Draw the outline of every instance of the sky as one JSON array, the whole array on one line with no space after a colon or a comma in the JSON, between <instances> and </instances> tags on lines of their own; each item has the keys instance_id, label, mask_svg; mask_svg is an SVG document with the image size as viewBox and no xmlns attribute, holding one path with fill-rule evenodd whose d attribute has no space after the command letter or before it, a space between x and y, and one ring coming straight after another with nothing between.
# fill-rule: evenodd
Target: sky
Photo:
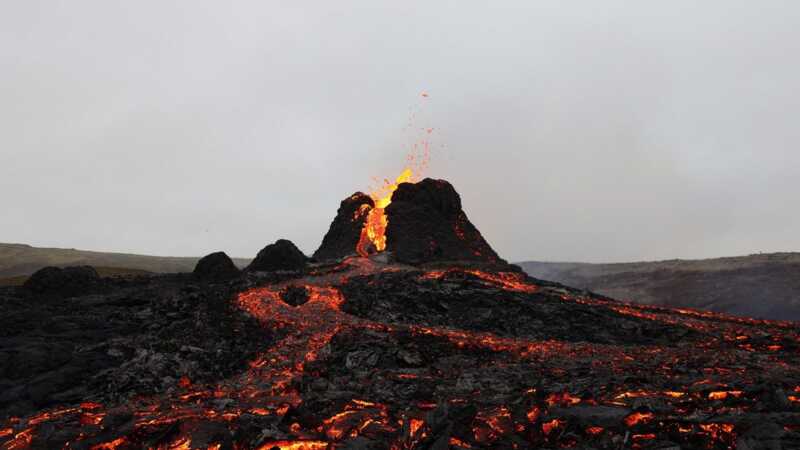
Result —
<instances>
[{"instance_id":1,"label":"sky","mask_svg":"<svg viewBox=\"0 0 800 450\"><path fill-rule=\"evenodd\" d=\"M161 255L200 255L219 250L245 258L279 238L289 238L309 255L318 247L343 197L401 173L410 145L420 139L424 128L433 128L427 176L449 180L460 193L466 213L500 255L509 260L613 262L678 258L701 258L778 251L800 251L800 61L800 1L494 1L273 1L139 0L135 2L10 0L0 3L0 242Z\"/></svg>"}]
</instances>

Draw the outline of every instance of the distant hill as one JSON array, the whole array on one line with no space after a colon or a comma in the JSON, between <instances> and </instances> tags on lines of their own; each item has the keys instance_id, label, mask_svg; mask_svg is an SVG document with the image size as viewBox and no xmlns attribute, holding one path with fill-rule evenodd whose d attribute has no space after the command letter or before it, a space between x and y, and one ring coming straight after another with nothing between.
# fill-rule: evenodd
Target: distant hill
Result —
<instances>
[{"instance_id":1,"label":"distant hill","mask_svg":"<svg viewBox=\"0 0 800 450\"><path fill-rule=\"evenodd\" d=\"M539 262L534 261L518 263L529 274L537 278L555 281L566 285L589 290L622 300L676 307L689 307L752 317L786 320L800 320L800 253L772 253L746 256L700 260L673 260L654 262L603 264Z\"/></svg>"},{"instance_id":2,"label":"distant hill","mask_svg":"<svg viewBox=\"0 0 800 450\"><path fill-rule=\"evenodd\" d=\"M191 272L200 257L165 257L117 253L109 253L88 251L72 249L44 248L33 247L25 244L6 244L0 243L0 280L0 284L18 284L26 277L42 267L49 266L61 266L90 265L99 268L100 274L128 273L139 271L159 273ZM233 262L242 268L249 263L248 259L236 258Z\"/></svg>"}]
</instances>

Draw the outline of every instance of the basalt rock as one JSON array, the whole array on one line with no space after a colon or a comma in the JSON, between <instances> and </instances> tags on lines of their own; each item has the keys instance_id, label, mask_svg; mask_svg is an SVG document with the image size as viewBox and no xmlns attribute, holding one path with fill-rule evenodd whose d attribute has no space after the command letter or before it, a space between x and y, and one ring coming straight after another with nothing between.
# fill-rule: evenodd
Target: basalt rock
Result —
<instances>
[{"instance_id":1,"label":"basalt rock","mask_svg":"<svg viewBox=\"0 0 800 450\"><path fill-rule=\"evenodd\" d=\"M97 287L100 282L100 278L96 270L90 266L77 266L64 268L54 267L46 267L39 270L32 275L24 284L24 288L29 291L38 294L56 295L64 297L78 295L90 292Z\"/></svg>"},{"instance_id":2,"label":"basalt rock","mask_svg":"<svg viewBox=\"0 0 800 450\"><path fill-rule=\"evenodd\" d=\"M492 263L505 263L489 245L463 211L460 197L451 184L446 181L427 178L418 183L402 183L393 195L391 204L386 208L388 223L387 232L387 250L393 253L398 262L417 263L440 261L472 261Z\"/></svg>"},{"instance_id":3,"label":"basalt rock","mask_svg":"<svg viewBox=\"0 0 800 450\"><path fill-rule=\"evenodd\" d=\"M369 196L361 192L357 192L342 201L335 217L320 247L314 254L314 258L321 261L339 259L356 253L356 249L369 209L374 208L374 202Z\"/></svg>"},{"instance_id":4,"label":"basalt rock","mask_svg":"<svg viewBox=\"0 0 800 450\"><path fill-rule=\"evenodd\" d=\"M227 280L234 278L240 274L239 269L234 264L230 257L225 252L215 252L204 257L198 262L193 272L194 276L200 280L217 281Z\"/></svg>"},{"instance_id":5,"label":"basalt rock","mask_svg":"<svg viewBox=\"0 0 800 450\"><path fill-rule=\"evenodd\" d=\"M261 250L246 270L249 271L262 271L267 272L285 270L301 270L308 264L308 258L289 240L281 239Z\"/></svg>"}]
</instances>

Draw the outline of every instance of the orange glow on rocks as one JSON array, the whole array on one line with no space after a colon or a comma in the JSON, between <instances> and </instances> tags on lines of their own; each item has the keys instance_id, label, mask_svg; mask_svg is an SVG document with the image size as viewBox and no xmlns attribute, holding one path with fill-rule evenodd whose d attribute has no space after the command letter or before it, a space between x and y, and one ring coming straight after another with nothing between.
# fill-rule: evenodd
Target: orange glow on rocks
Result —
<instances>
[{"instance_id":1,"label":"orange glow on rocks","mask_svg":"<svg viewBox=\"0 0 800 450\"><path fill-rule=\"evenodd\" d=\"M625 423L628 427L632 427L638 424L642 423L646 423L654 418L654 414L649 412L634 412L625 418Z\"/></svg>"},{"instance_id":2,"label":"orange glow on rocks","mask_svg":"<svg viewBox=\"0 0 800 450\"><path fill-rule=\"evenodd\" d=\"M356 257L314 268L311 275L279 281L256 281L243 287L230 301L239 311L276 335L237 375L204 385L198 379L170 392L132 400L124 406L88 402L43 411L26 418L0 422L0 450L41 447L51 429L79 430L63 448L118 450L130 448L209 448L307 450L347 448L355 439L385 444L384 448L406 450L436 446L458 448L522 448L620 448L645 448L666 436L683 448L734 448L738 433L749 426L738 417L758 407L758 392L748 387L762 374L739 346L746 342L766 360L793 376L781 389L783 404L795 411L800 393L793 367L797 355L766 353L774 338L782 338L782 347L796 349L797 330L769 323L770 340L763 338L764 325L727 317L623 303L564 290L511 271L449 267L432 272ZM514 334L515 329L497 331L482 321L478 327L432 319L453 319L455 303L440 294L444 289L459 293L459 303L476 296L495 309L510 301L519 312L532 303L560 313L559 320L572 320L565 311L605 318L615 317L632 326L658 325L658 330L700 333L711 329L714 340L698 334L688 345L669 346L651 342L628 344L589 342L544 334ZM386 316L370 316L358 311L358 294L374 283L381 289L374 299ZM283 300L287 288L304 288L309 300L295 307ZM109 427L119 408L127 408L130 427L122 432ZM597 407L610 412L608 421L579 420L580 414ZM430 321L419 321L408 313L418 306L442 308L442 314L427 313ZM410 305L392 320L391 297L400 290L399 299ZM278 430L267 437L241 436L246 428ZM206 430L218 431L228 441L207 441ZM497 377L510 367L513 378ZM423 296L441 295L427 305ZM789 432L796 424L781 424ZM448 428L450 419L459 427Z\"/></svg>"},{"instance_id":3,"label":"orange glow on rocks","mask_svg":"<svg viewBox=\"0 0 800 450\"><path fill-rule=\"evenodd\" d=\"M292 441L285 440L283 441L276 441L268 442L259 447L258 450L271 450L275 449L284 450L325 450L329 448L327 442L321 441L314 441L310 440L306 441L302 440Z\"/></svg>"}]
</instances>

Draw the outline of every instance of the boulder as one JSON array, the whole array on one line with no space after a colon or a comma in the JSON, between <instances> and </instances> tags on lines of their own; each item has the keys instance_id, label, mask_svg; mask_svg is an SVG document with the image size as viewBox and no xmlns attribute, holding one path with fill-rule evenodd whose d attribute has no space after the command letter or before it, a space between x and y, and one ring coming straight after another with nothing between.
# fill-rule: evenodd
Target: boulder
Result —
<instances>
[{"instance_id":1,"label":"boulder","mask_svg":"<svg viewBox=\"0 0 800 450\"><path fill-rule=\"evenodd\" d=\"M200 280L217 281L228 280L237 277L240 272L231 259L225 252L216 252L208 255L199 260L192 274Z\"/></svg>"},{"instance_id":2,"label":"boulder","mask_svg":"<svg viewBox=\"0 0 800 450\"><path fill-rule=\"evenodd\" d=\"M90 266L76 266L63 268L55 267L46 267L41 269L36 272L24 283L23 287L32 293L65 296L75 296L89 293L98 286L100 282L100 278L96 270Z\"/></svg>"},{"instance_id":3,"label":"boulder","mask_svg":"<svg viewBox=\"0 0 800 450\"><path fill-rule=\"evenodd\" d=\"M301 270L308 264L308 258L289 240L281 239L261 250L256 257L246 269L248 271L260 271Z\"/></svg>"}]
</instances>

